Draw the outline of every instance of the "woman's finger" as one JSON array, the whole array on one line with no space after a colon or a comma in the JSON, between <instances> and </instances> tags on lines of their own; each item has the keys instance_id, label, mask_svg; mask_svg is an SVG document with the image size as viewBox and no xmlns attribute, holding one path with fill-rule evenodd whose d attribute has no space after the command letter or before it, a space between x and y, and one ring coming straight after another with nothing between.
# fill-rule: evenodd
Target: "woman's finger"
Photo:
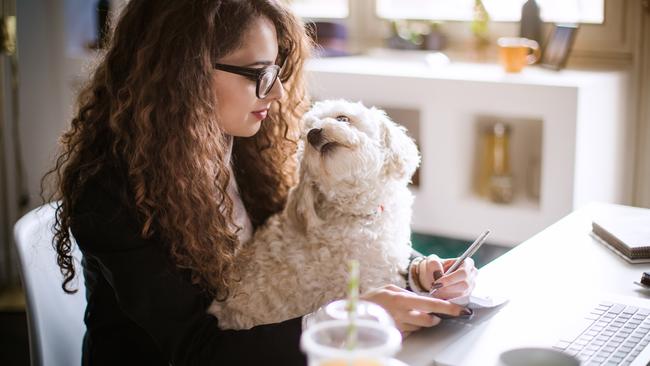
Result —
<instances>
[{"instance_id":1,"label":"woman's finger","mask_svg":"<svg viewBox=\"0 0 650 366\"><path fill-rule=\"evenodd\" d=\"M460 267L459 268L467 267L467 268L471 267L475 267L475 264L474 260L470 257L468 257L462 262ZM445 272L452 266L455 262L457 258L451 258L449 259L445 259L442 264Z\"/></svg>"},{"instance_id":2,"label":"woman's finger","mask_svg":"<svg viewBox=\"0 0 650 366\"><path fill-rule=\"evenodd\" d=\"M401 319L403 323L414 325L421 327L431 327L438 324L441 319L434 315L430 315L429 313L416 310L408 310Z\"/></svg>"},{"instance_id":3,"label":"woman's finger","mask_svg":"<svg viewBox=\"0 0 650 366\"><path fill-rule=\"evenodd\" d=\"M438 256L434 255L430 255L426 260L421 262L420 275L419 279L421 284L424 288L424 290L430 290L432 283L441 277L444 273L443 264Z\"/></svg>"},{"instance_id":4,"label":"woman's finger","mask_svg":"<svg viewBox=\"0 0 650 366\"><path fill-rule=\"evenodd\" d=\"M472 288L472 284L464 281L465 282L460 282L448 287L443 287L436 291L433 295L437 298L445 300L463 296L467 295L471 292Z\"/></svg>"},{"instance_id":5,"label":"woman's finger","mask_svg":"<svg viewBox=\"0 0 650 366\"><path fill-rule=\"evenodd\" d=\"M447 301L429 297L421 296L414 294L403 294L394 300L396 302L395 306L407 311L414 309L421 312L432 313L439 313L456 316L460 315L464 308L459 305L451 303Z\"/></svg>"},{"instance_id":6,"label":"woman's finger","mask_svg":"<svg viewBox=\"0 0 650 366\"><path fill-rule=\"evenodd\" d=\"M406 323L398 323L396 326L401 332L410 334L410 333L420 329L421 327L414 325Z\"/></svg>"},{"instance_id":7,"label":"woman's finger","mask_svg":"<svg viewBox=\"0 0 650 366\"><path fill-rule=\"evenodd\" d=\"M436 285L440 284L441 286L440 290L446 287L450 287L458 283L461 283L468 280L470 273L467 269L461 267L455 271L440 278L434 284Z\"/></svg>"}]
</instances>

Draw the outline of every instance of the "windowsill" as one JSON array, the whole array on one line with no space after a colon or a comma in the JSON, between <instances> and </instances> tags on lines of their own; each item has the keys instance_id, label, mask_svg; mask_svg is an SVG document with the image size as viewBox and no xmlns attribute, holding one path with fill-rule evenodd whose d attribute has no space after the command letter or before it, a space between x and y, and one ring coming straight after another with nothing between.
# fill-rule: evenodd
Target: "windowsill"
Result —
<instances>
[{"instance_id":1,"label":"windowsill","mask_svg":"<svg viewBox=\"0 0 650 366\"><path fill-rule=\"evenodd\" d=\"M481 62L461 60L452 53L450 58L446 53L431 51L380 49L374 49L363 55L341 57L312 59L308 63L307 69L311 71L346 73L362 75L370 75L408 77L423 79L434 79L489 82L511 84L544 85L576 87L591 84L595 78L607 77L613 75L620 75L620 70L616 69L592 68L569 68L558 71L550 69L537 65L528 66L519 73L506 73L500 65L494 61Z\"/></svg>"}]
</instances>

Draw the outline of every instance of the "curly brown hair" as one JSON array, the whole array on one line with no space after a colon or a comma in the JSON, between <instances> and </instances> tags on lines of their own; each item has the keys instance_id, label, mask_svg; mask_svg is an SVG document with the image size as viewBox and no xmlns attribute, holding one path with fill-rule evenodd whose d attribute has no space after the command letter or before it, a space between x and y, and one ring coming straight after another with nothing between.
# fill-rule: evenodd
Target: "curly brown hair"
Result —
<instances>
[{"instance_id":1,"label":"curly brown hair","mask_svg":"<svg viewBox=\"0 0 650 366\"><path fill-rule=\"evenodd\" d=\"M311 46L302 23L277 0L238 0L140 0L129 2L121 14L108 49L78 98L78 109L69 129L61 138L61 150L53 167L43 178L43 193L52 178L49 200L57 200L53 245L57 253L57 261L64 278L62 287L68 294L77 290L68 288L76 272L71 253L73 242L70 232L72 214L85 184L105 168L117 166L126 178L127 184L118 192L124 206L130 208L140 223L142 237L150 238L154 233L169 245L170 254L177 266L191 271L192 279L212 296L227 297L238 239L232 228L233 203L226 192L229 180L227 153L230 141L218 124L211 82L212 62L240 47L245 29L259 16L266 16L276 27L280 57L285 61L280 75L285 91L285 97L273 104L259 132L251 138L234 138L232 154L233 168L242 198L254 226L260 225L272 214L282 209L290 186L295 183L295 153L299 120L308 103L302 71Z\"/></svg>"}]
</instances>

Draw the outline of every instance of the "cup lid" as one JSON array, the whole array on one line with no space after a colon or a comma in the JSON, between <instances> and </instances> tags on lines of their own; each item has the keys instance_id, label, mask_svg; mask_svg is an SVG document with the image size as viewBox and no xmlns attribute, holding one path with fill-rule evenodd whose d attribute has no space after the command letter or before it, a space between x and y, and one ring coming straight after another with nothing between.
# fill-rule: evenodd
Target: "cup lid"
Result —
<instances>
[{"instance_id":1,"label":"cup lid","mask_svg":"<svg viewBox=\"0 0 650 366\"><path fill-rule=\"evenodd\" d=\"M338 358L348 359L362 357L384 357L391 356L398 352L401 346L401 335L395 327L385 325L375 321L367 320L358 320L356 323L358 338L358 347L352 350L343 348L349 322L346 320L330 320L318 323L312 326L302 333L301 338L301 349L307 354L319 357ZM364 337L369 337L365 342Z\"/></svg>"}]
</instances>

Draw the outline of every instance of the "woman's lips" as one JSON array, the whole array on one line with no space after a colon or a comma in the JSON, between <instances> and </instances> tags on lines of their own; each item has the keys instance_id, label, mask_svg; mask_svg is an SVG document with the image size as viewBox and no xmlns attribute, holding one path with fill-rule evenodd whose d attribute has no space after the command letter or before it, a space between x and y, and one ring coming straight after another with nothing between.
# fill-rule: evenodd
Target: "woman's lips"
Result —
<instances>
[{"instance_id":1,"label":"woman's lips","mask_svg":"<svg viewBox=\"0 0 650 366\"><path fill-rule=\"evenodd\" d=\"M268 109L262 109L264 110L254 111L252 113L258 120L262 120L266 118L268 111Z\"/></svg>"}]
</instances>

